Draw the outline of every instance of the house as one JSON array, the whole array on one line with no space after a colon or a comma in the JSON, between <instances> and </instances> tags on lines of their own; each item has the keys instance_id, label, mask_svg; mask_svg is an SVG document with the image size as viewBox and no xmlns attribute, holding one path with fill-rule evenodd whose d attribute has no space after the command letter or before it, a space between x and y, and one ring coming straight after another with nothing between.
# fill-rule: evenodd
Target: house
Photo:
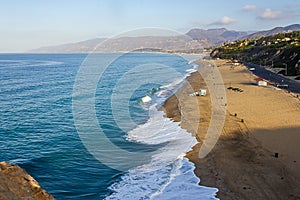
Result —
<instances>
[{"instance_id":1,"label":"house","mask_svg":"<svg viewBox=\"0 0 300 200\"><path fill-rule=\"evenodd\" d=\"M287 42L291 40L292 39L288 37L284 37L286 38L282 39L282 41L286 41Z\"/></svg>"},{"instance_id":2,"label":"house","mask_svg":"<svg viewBox=\"0 0 300 200\"><path fill-rule=\"evenodd\" d=\"M268 82L262 78L256 78L255 80L257 85L260 86L267 86L268 84Z\"/></svg>"}]
</instances>

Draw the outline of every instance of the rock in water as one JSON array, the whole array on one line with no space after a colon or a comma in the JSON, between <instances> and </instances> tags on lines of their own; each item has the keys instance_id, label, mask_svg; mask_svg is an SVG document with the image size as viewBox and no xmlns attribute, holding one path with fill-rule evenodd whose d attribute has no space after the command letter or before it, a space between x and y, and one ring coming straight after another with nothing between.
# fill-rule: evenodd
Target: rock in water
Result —
<instances>
[{"instance_id":1,"label":"rock in water","mask_svg":"<svg viewBox=\"0 0 300 200\"><path fill-rule=\"evenodd\" d=\"M27 199L28 200L55 200L49 193L42 189L38 182L23 169L17 165L11 164L7 162L0 162L0 199L7 200Z\"/></svg>"}]
</instances>

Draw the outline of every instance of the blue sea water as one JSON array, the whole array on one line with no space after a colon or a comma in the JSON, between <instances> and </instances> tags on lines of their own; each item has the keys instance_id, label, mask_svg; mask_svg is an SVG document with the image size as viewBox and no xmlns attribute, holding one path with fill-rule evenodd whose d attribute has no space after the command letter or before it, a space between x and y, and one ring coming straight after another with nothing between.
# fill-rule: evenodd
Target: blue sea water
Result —
<instances>
[{"instance_id":1,"label":"blue sea water","mask_svg":"<svg viewBox=\"0 0 300 200\"><path fill-rule=\"evenodd\" d=\"M154 152L148 161L124 171L118 170L104 164L94 157L83 144L81 138L78 134L74 120L74 112L72 102L76 96L74 89L78 73L88 58L88 54L0 54L0 161L7 161L18 164L25 169L50 193L57 199L214 199L217 189L198 186L199 179L193 174L194 165L182 156L196 143L196 139L169 119L163 117L163 113L157 109L180 85L184 79L195 67L189 63L194 57L181 57L176 55L141 53L119 54L97 54L97 61L94 65L100 65L109 61L113 58L117 58L106 67L95 88L95 108L98 124L112 143L129 152ZM142 103L141 99L147 95L153 100L148 103ZM160 69L176 70L171 76ZM129 96L128 101L122 102L122 95ZM112 158L117 164L118 158ZM127 91L126 88L136 88Z\"/></svg>"}]
</instances>

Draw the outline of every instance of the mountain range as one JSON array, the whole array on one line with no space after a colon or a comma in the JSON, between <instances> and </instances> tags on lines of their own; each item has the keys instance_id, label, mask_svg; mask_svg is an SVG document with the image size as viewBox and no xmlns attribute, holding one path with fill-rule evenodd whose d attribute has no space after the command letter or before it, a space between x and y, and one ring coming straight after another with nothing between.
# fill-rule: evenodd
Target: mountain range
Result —
<instances>
[{"instance_id":1,"label":"mountain range","mask_svg":"<svg viewBox=\"0 0 300 200\"><path fill-rule=\"evenodd\" d=\"M169 36L136 36L138 37L128 36L118 37L109 39L107 38L97 38L79 42L38 48L30 51L30 53L77 53L100 52L120 52L135 51L141 49L154 49L162 51L187 51L192 49L199 50L216 46L228 41L234 41L240 39L253 38L257 38L296 30L300 30L300 24L295 24L284 27L277 27L270 30L251 32L228 30L225 28L210 29L206 30L197 28L189 30L185 35Z\"/></svg>"},{"instance_id":2,"label":"mountain range","mask_svg":"<svg viewBox=\"0 0 300 200\"><path fill-rule=\"evenodd\" d=\"M292 31L296 31L300 30L300 24L294 24L292 25L291 25L283 27L276 27L270 30L255 32L249 35L245 36L244 36L238 39L244 40L242 39L253 39L258 38L265 37L278 34L279 33L283 33Z\"/></svg>"}]
</instances>

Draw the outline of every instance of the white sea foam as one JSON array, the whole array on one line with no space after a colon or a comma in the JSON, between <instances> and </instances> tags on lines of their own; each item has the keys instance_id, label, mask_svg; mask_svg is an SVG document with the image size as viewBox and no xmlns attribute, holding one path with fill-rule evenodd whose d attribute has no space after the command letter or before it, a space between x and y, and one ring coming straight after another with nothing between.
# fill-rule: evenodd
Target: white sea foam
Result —
<instances>
[{"instance_id":1,"label":"white sea foam","mask_svg":"<svg viewBox=\"0 0 300 200\"><path fill-rule=\"evenodd\" d=\"M192 73L198 71L195 69L187 69L186 72Z\"/></svg>"},{"instance_id":2,"label":"white sea foam","mask_svg":"<svg viewBox=\"0 0 300 200\"><path fill-rule=\"evenodd\" d=\"M192 68L185 70L187 73L180 79L178 79L169 84L161 86L160 88L165 88L172 89L176 86L177 86L183 82L186 78L192 74L192 73L197 71L198 65L194 63L192 64Z\"/></svg>"},{"instance_id":3,"label":"white sea foam","mask_svg":"<svg viewBox=\"0 0 300 200\"><path fill-rule=\"evenodd\" d=\"M165 97L164 100L168 97L170 96L170 94L174 93L179 86L183 83L186 78L192 74L192 73L197 71L198 65L194 64L196 65L193 65L193 68L187 69L186 72L185 76L180 79L178 79L169 84L161 86L160 88L165 90L161 90L157 95L158 97L163 96Z\"/></svg>"},{"instance_id":4,"label":"white sea foam","mask_svg":"<svg viewBox=\"0 0 300 200\"><path fill-rule=\"evenodd\" d=\"M193 63L193 68L186 70L187 74L183 78L175 80L171 83L160 87L162 89L155 94L156 98L154 104L148 106L150 119L144 124L143 124L128 132L127 140L151 145L162 144L166 144L159 149L157 154L153 155L150 163L132 169L127 173L121 177L121 180L108 187L113 193L105 199L120 199L124 200L141 199L161 199L165 200L170 199L187 199L191 200L196 199L217 199L216 196L218 189L201 186L199 185L200 179L194 175L194 164L188 161L184 156L197 142L196 138L186 131L180 128L179 123L164 117L164 113L156 109L157 104L161 105L168 97L176 91L183 82L187 76L196 71L199 66Z\"/></svg>"},{"instance_id":5,"label":"white sea foam","mask_svg":"<svg viewBox=\"0 0 300 200\"><path fill-rule=\"evenodd\" d=\"M159 144L166 143L152 158L150 163L131 169L127 174L123 175L120 181L110 186L110 188L114 193L105 199L168 199L216 199L215 196L217 189L198 186L199 180L193 173L194 167L193 163L189 162L184 156L186 152L190 150L197 142L195 138L189 133L179 127L179 123L171 121L170 119L163 117L164 112L156 110L155 105L149 107L151 116L147 123L139 126L135 129L129 132L127 138L129 140L149 144Z\"/></svg>"}]
</instances>

